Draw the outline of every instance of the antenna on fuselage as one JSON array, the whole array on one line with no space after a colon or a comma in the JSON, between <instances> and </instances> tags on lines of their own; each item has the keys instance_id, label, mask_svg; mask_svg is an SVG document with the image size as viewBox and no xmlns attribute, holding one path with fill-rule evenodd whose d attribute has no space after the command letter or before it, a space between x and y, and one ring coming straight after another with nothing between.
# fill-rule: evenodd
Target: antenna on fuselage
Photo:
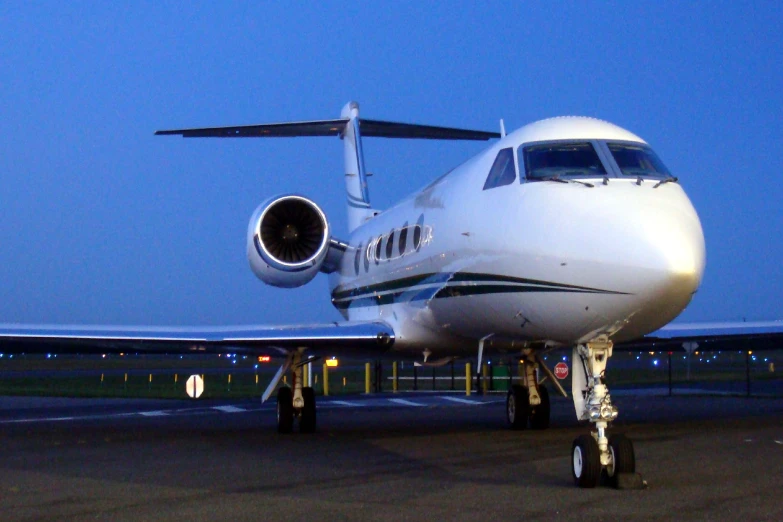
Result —
<instances>
[{"instance_id":1,"label":"antenna on fuselage","mask_svg":"<svg viewBox=\"0 0 783 522\"><path fill-rule=\"evenodd\" d=\"M500 122L500 137L502 138L506 136L506 132L504 124L504 121L501 117Z\"/></svg>"}]
</instances>

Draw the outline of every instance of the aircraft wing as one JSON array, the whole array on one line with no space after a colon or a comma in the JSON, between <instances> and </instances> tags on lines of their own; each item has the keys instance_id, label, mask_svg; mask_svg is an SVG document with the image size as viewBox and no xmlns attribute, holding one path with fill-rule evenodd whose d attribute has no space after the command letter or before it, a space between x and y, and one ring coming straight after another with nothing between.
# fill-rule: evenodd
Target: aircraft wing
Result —
<instances>
[{"instance_id":1,"label":"aircraft wing","mask_svg":"<svg viewBox=\"0 0 783 522\"><path fill-rule=\"evenodd\" d=\"M642 339L619 344L620 348L634 349L638 348L642 349L649 348L677 350L684 350L683 344L690 342L698 343L702 349L723 349L727 347L736 348L742 346L747 349L783 349L783 321L766 321L764 322L722 322L700 323L673 323L647 335Z\"/></svg>"},{"instance_id":2,"label":"aircraft wing","mask_svg":"<svg viewBox=\"0 0 783 522\"><path fill-rule=\"evenodd\" d=\"M148 353L171 354L217 353L264 354L274 351L284 354L293 348L308 347L307 353L314 355L339 355L344 354L379 355L389 349L394 341L394 333L391 327L381 322L344 322L324 324L281 326L249 326L192 328L182 327L77 326L63 326L0 324L0 353Z\"/></svg>"}]
</instances>

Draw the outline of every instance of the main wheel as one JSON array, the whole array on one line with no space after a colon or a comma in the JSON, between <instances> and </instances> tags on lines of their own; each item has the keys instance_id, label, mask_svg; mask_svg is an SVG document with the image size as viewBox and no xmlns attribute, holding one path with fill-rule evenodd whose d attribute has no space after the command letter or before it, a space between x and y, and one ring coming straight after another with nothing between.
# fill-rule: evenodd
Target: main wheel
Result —
<instances>
[{"instance_id":1,"label":"main wheel","mask_svg":"<svg viewBox=\"0 0 783 522\"><path fill-rule=\"evenodd\" d=\"M519 430L526 429L529 415L529 399L527 389L519 385L513 385L507 396L507 403L506 407L507 417L510 427L515 430Z\"/></svg>"},{"instance_id":2,"label":"main wheel","mask_svg":"<svg viewBox=\"0 0 783 522\"><path fill-rule=\"evenodd\" d=\"M301 412L300 423L300 432L305 433L311 433L315 432L316 426L316 400L314 391L312 387L304 387L302 390L302 394L304 401L304 406Z\"/></svg>"},{"instance_id":3,"label":"main wheel","mask_svg":"<svg viewBox=\"0 0 783 522\"><path fill-rule=\"evenodd\" d=\"M293 397L291 388L285 387L279 389L277 396L277 415L278 433L291 433L293 425L294 414L293 405Z\"/></svg>"},{"instance_id":4,"label":"main wheel","mask_svg":"<svg viewBox=\"0 0 783 522\"><path fill-rule=\"evenodd\" d=\"M609 480L609 484L614 487L617 487L617 483L618 475L622 473L635 473L635 456L632 441L620 433L609 437L609 448L611 455L611 461L606 468L606 473Z\"/></svg>"},{"instance_id":5,"label":"main wheel","mask_svg":"<svg viewBox=\"0 0 783 522\"><path fill-rule=\"evenodd\" d=\"M530 419L530 425L532 429L538 430L547 429L550 423L550 401L548 391L543 385L539 385L538 391L541 401L541 403L537 406L531 406Z\"/></svg>"},{"instance_id":6,"label":"main wheel","mask_svg":"<svg viewBox=\"0 0 783 522\"><path fill-rule=\"evenodd\" d=\"M601 475L600 452L596 440L590 435L580 435L574 442L572 448L572 472L575 483L578 487L585 488L594 488L599 483Z\"/></svg>"}]
</instances>

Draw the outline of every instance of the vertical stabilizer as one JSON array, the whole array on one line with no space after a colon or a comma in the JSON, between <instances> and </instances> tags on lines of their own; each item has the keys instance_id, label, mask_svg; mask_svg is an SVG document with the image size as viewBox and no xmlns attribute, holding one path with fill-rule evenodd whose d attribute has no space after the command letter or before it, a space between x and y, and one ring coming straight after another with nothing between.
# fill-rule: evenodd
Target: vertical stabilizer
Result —
<instances>
[{"instance_id":1,"label":"vertical stabilizer","mask_svg":"<svg viewBox=\"0 0 783 522\"><path fill-rule=\"evenodd\" d=\"M347 203L349 232L353 231L373 216L373 212L370 206L362 146L359 118L359 105L355 102L348 102L341 111L341 118L348 119L341 137L344 143L345 180Z\"/></svg>"}]
</instances>

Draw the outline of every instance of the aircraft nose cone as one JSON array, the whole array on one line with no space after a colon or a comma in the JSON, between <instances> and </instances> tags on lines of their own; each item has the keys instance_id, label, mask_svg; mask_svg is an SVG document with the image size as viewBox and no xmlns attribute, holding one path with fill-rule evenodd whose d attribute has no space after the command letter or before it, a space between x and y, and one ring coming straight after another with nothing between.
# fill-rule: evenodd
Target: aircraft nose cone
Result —
<instances>
[{"instance_id":1,"label":"aircraft nose cone","mask_svg":"<svg viewBox=\"0 0 783 522\"><path fill-rule=\"evenodd\" d=\"M638 310L634 321L638 333L645 333L658 329L678 316L690 302L701 283L705 266L705 245L703 232L698 216L686 197L657 208L648 208L634 224L640 228L640 248L636 255L640 270L637 285Z\"/></svg>"}]
</instances>

